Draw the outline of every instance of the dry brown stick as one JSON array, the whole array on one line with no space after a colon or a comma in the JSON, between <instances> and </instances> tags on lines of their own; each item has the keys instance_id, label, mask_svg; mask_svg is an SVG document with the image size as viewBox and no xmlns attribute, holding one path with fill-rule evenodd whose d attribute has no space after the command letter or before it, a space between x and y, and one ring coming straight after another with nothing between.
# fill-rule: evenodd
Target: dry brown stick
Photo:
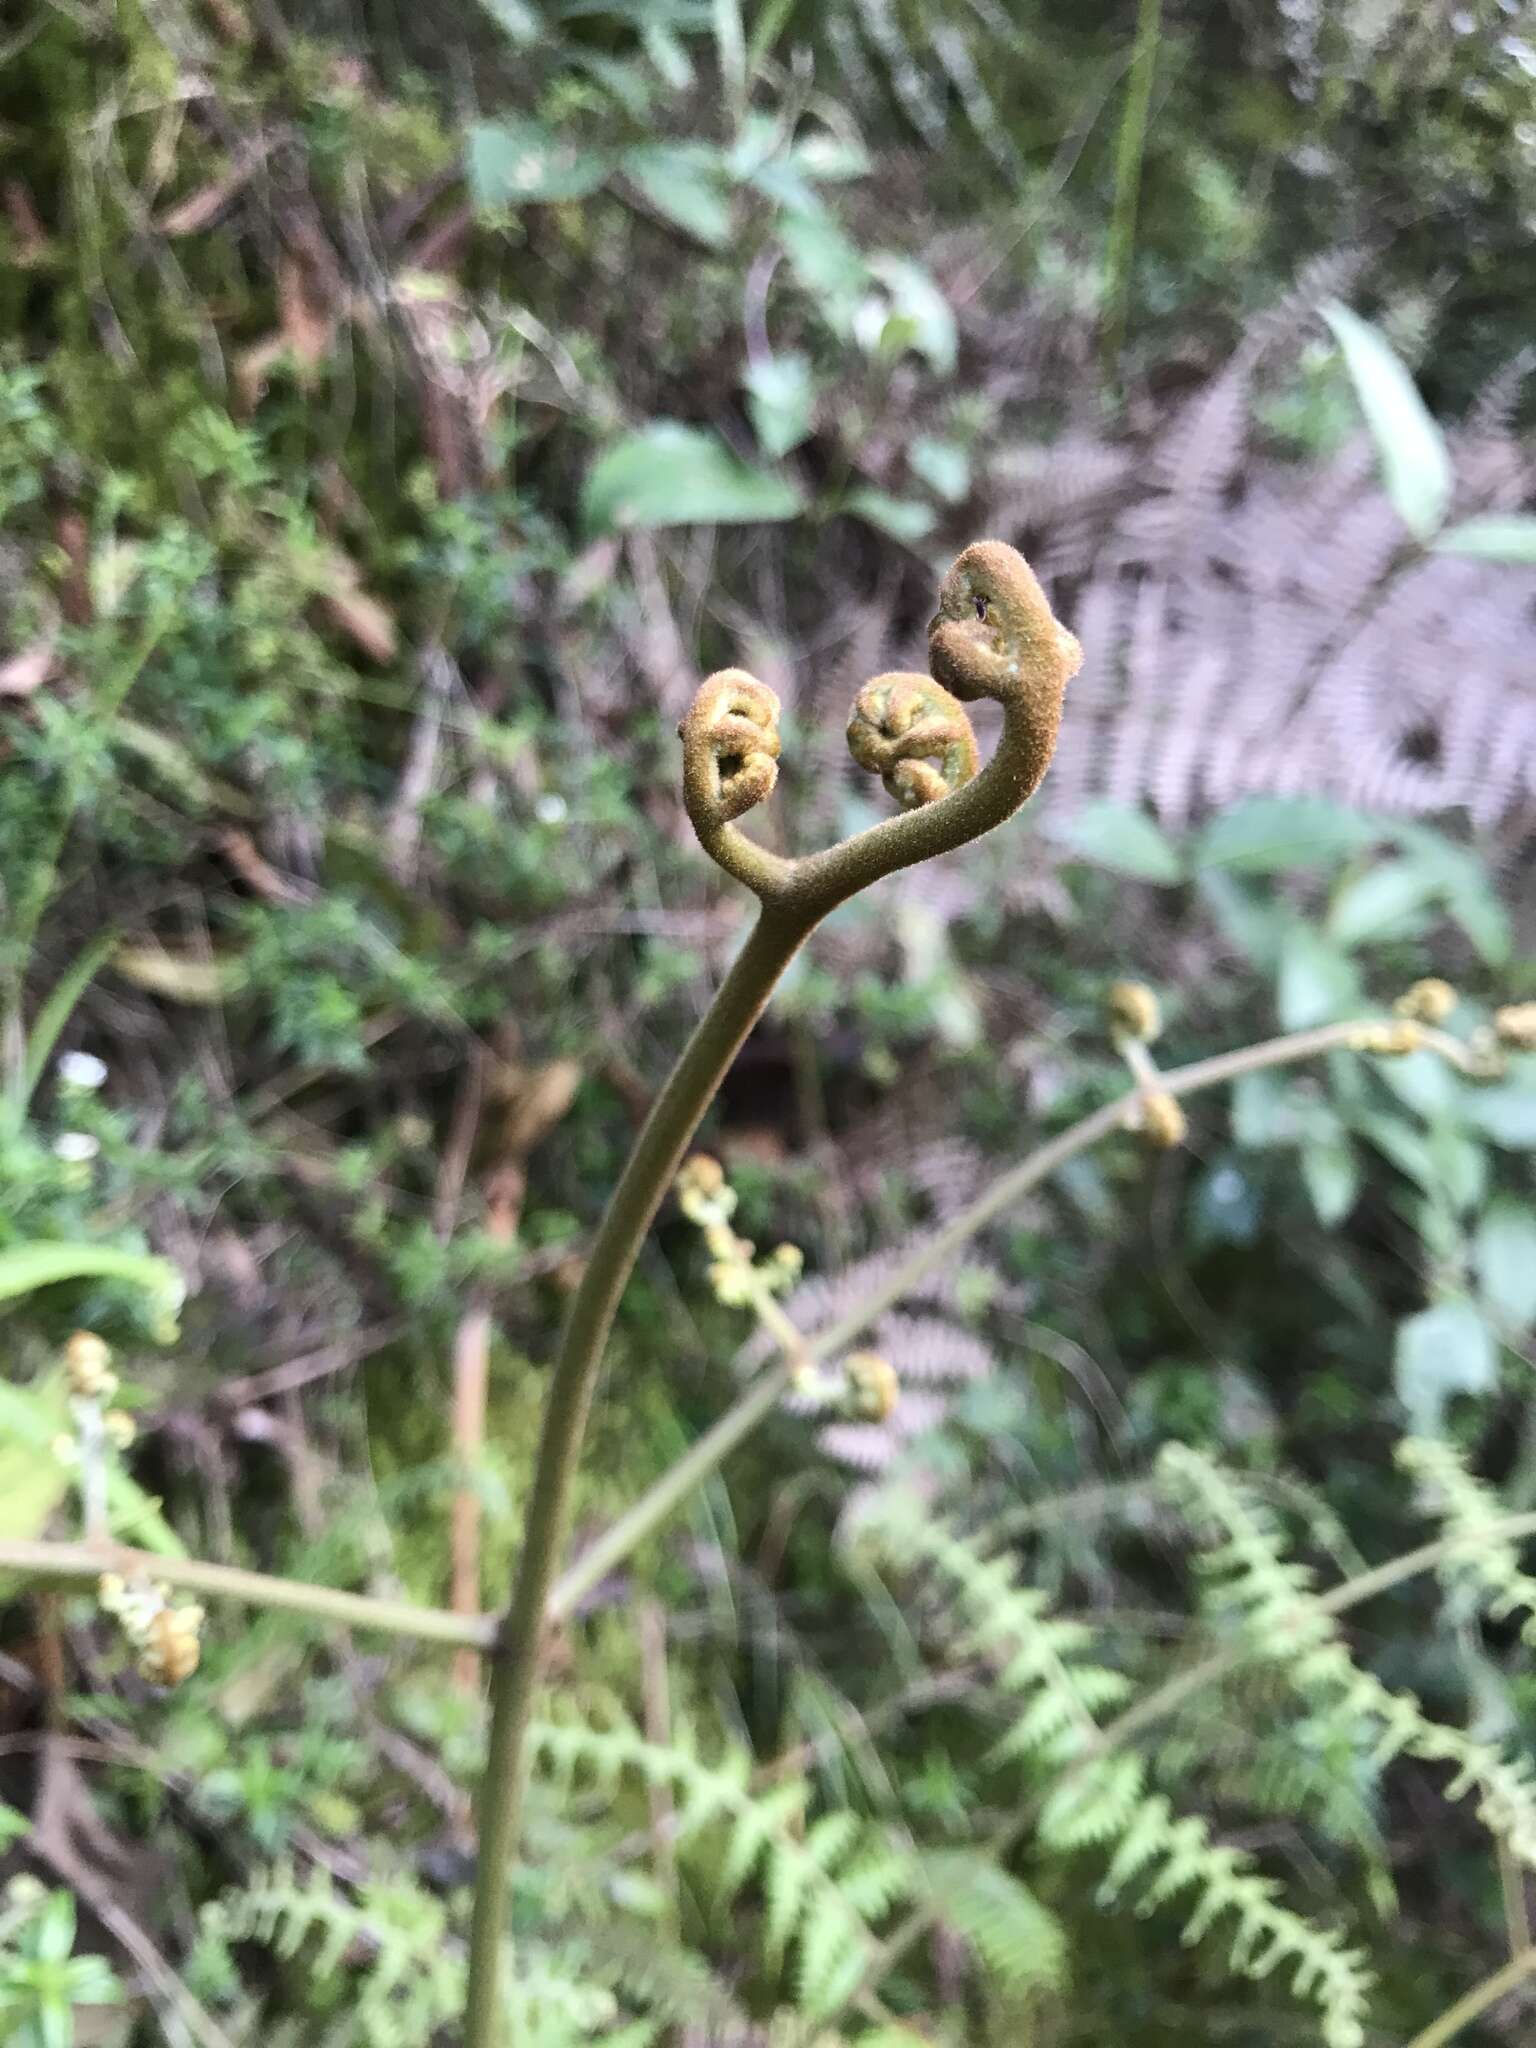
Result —
<instances>
[{"instance_id":1,"label":"dry brown stick","mask_svg":"<svg viewBox=\"0 0 1536 2048\"><path fill-rule=\"evenodd\" d=\"M210 1404L223 1408L252 1405L294 1391L303 1386L347 1369L390 1343L406 1329L404 1320L376 1324L275 1366L221 1383L208 1397Z\"/></svg>"}]
</instances>

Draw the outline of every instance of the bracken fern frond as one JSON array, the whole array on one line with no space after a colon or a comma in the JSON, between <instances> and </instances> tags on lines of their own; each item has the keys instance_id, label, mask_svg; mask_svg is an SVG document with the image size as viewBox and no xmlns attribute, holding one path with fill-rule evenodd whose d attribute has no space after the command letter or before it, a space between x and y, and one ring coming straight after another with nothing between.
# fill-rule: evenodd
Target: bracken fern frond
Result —
<instances>
[{"instance_id":1,"label":"bracken fern frond","mask_svg":"<svg viewBox=\"0 0 1536 2048\"><path fill-rule=\"evenodd\" d=\"M1443 1440L1413 1437L1403 1440L1396 1452L1398 1464L1420 1482L1426 1505L1456 1542L1447 1566L1447 1575L1476 1586L1494 1618L1522 1615L1521 1633L1526 1644L1536 1644L1536 1580L1522 1568L1516 1548L1496 1525L1505 1511L1495 1490L1472 1476L1455 1448Z\"/></svg>"},{"instance_id":2,"label":"bracken fern frond","mask_svg":"<svg viewBox=\"0 0 1536 2048\"><path fill-rule=\"evenodd\" d=\"M691 1726L680 1719L667 1745L652 1743L612 1705L605 1705L601 1722L571 1714L535 1721L529 1733L535 1770L568 1796L618 1797L627 1780L666 1790L673 1801L675 1837L680 1846L714 1828L722 1832L725 1850L712 1870L715 1905L727 1908L755 1879L767 1905L762 1941L768 1966L777 1969L793 1957L796 2006L812 2018L835 2013L857 1983L874 1947L873 1926L917 1887L917 1872L907 1849L846 1810L833 1812L805 1825L811 1790L803 1779L790 1779L757 1793L750 1786L750 1760L741 1752L728 1749L707 1759Z\"/></svg>"},{"instance_id":3,"label":"bracken fern frond","mask_svg":"<svg viewBox=\"0 0 1536 2048\"><path fill-rule=\"evenodd\" d=\"M1103 1738L1094 1710L1121 1702L1131 1689L1126 1676L1083 1657L1093 1633L1083 1624L1049 1613L1044 1595L1021 1584L1015 1561L929 1516L910 1496L889 1495L869 1508L860 1530L894 1565L935 1575L959 1613L946 1645L953 1655L987 1658L1000 1690L1025 1702L994 1755L998 1761L1029 1758L1068 1773L1042 1810L1040 1840L1052 1848L1115 1844L1102 1895L1109 1902L1141 1879L1140 1909L1147 1910L1192 1891L1196 1898L1183 1937L1192 1944L1223 1920L1236 1921L1230 1967L1256 1980L1289 1963L1294 1991L1317 2005L1325 2048L1361 2048L1371 1978L1363 1958L1335 1932L1316 1927L1284 1903L1277 1886L1244 1853L1213 1841L1203 1818L1177 1816L1165 1796L1145 1794L1139 1758L1094 1753Z\"/></svg>"},{"instance_id":4,"label":"bracken fern frond","mask_svg":"<svg viewBox=\"0 0 1536 2048\"><path fill-rule=\"evenodd\" d=\"M1374 1731L1373 1755L1379 1764L1401 1754L1449 1766L1452 1774L1445 1791L1452 1799L1474 1793L1479 1820L1521 1861L1536 1868L1536 1772L1527 1758L1508 1756L1495 1745L1431 1718L1415 1694L1394 1690L1356 1664L1338 1624L1317 1599L1308 1567L1283 1555L1284 1535L1274 1516L1210 1459L1185 1445L1169 1445L1160 1456L1159 1474L1192 1520L1220 1531L1221 1542L1208 1558L1219 1605L1236 1616L1258 1655L1277 1660L1289 1683L1311 1702L1369 1725Z\"/></svg>"}]
</instances>

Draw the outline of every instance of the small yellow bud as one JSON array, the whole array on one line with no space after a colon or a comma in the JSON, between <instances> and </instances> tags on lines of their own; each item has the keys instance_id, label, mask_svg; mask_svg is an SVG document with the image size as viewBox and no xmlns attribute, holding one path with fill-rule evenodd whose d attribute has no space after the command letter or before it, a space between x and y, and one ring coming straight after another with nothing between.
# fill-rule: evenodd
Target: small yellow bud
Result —
<instances>
[{"instance_id":1,"label":"small yellow bud","mask_svg":"<svg viewBox=\"0 0 1536 2048\"><path fill-rule=\"evenodd\" d=\"M1490 1025L1478 1025L1470 1034L1467 1043L1467 1074L1475 1081L1490 1081L1502 1078L1508 1070L1505 1049Z\"/></svg>"},{"instance_id":2,"label":"small yellow bud","mask_svg":"<svg viewBox=\"0 0 1536 2048\"><path fill-rule=\"evenodd\" d=\"M1161 1009L1157 996L1149 987L1137 981L1121 980L1114 983L1108 992L1107 1005L1112 1030L1149 1045L1158 1038L1162 1029Z\"/></svg>"},{"instance_id":3,"label":"small yellow bud","mask_svg":"<svg viewBox=\"0 0 1536 2048\"><path fill-rule=\"evenodd\" d=\"M120 1409L114 1409L106 1412L102 1419L105 1432L112 1444L119 1450L126 1450L134 1441L137 1434L136 1423L130 1414Z\"/></svg>"},{"instance_id":4,"label":"small yellow bud","mask_svg":"<svg viewBox=\"0 0 1536 2048\"><path fill-rule=\"evenodd\" d=\"M900 1391L898 1377L894 1368L882 1355L871 1351L860 1351L850 1355L844 1362L844 1372L848 1390L848 1405L852 1413L862 1420L885 1421L896 1407Z\"/></svg>"},{"instance_id":5,"label":"small yellow bud","mask_svg":"<svg viewBox=\"0 0 1536 2048\"><path fill-rule=\"evenodd\" d=\"M675 1184L679 1194L695 1193L708 1198L718 1194L725 1185L724 1169L714 1157L703 1153L690 1156L678 1171Z\"/></svg>"},{"instance_id":6,"label":"small yellow bud","mask_svg":"<svg viewBox=\"0 0 1536 2048\"><path fill-rule=\"evenodd\" d=\"M704 1225L704 1244L712 1257L718 1260L738 1259L746 1256L750 1250L724 1222L716 1220Z\"/></svg>"},{"instance_id":7,"label":"small yellow bud","mask_svg":"<svg viewBox=\"0 0 1536 2048\"><path fill-rule=\"evenodd\" d=\"M1495 1032L1502 1043L1517 1050L1529 1051L1536 1050L1536 1001L1528 1001L1517 1004L1505 1006L1495 1012L1493 1020Z\"/></svg>"},{"instance_id":8,"label":"small yellow bud","mask_svg":"<svg viewBox=\"0 0 1536 2048\"><path fill-rule=\"evenodd\" d=\"M1362 1026L1352 1034L1348 1042L1351 1050L1383 1057L1405 1056L1422 1048L1424 1041L1422 1029L1414 1019L1401 1018L1392 1022L1371 1023Z\"/></svg>"},{"instance_id":9,"label":"small yellow bud","mask_svg":"<svg viewBox=\"0 0 1536 2048\"><path fill-rule=\"evenodd\" d=\"M775 1247L761 1269L761 1275L771 1293L786 1294L799 1282L804 1266L804 1255L799 1247L788 1243L782 1243Z\"/></svg>"},{"instance_id":10,"label":"small yellow bud","mask_svg":"<svg viewBox=\"0 0 1536 2048\"><path fill-rule=\"evenodd\" d=\"M1147 1144L1156 1149L1175 1149L1185 1141L1188 1129L1186 1116L1176 1098L1165 1091L1157 1091L1144 1096L1140 1107L1139 1130Z\"/></svg>"},{"instance_id":11,"label":"small yellow bud","mask_svg":"<svg viewBox=\"0 0 1536 2048\"><path fill-rule=\"evenodd\" d=\"M105 1342L93 1332L81 1330L74 1333L66 1343L63 1354L66 1373L72 1393L83 1398L103 1398L116 1390L117 1382L111 1371L111 1352Z\"/></svg>"},{"instance_id":12,"label":"small yellow bud","mask_svg":"<svg viewBox=\"0 0 1536 2048\"><path fill-rule=\"evenodd\" d=\"M1394 1009L1398 1017L1436 1026L1443 1024L1457 1006L1460 998L1453 986L1440 977L1426 977L1414 982L1395 1002Z\"/></svg>"},{"instance_id":13,"label":"small yellow bud","mask_svg":"<svg viewBox=\"0 0 1536 2048\"><path fill-rule=\"evenodd\" d=\"M200 1659L200 1632L205 1613L201 1607L189 1605L182 1607L164 1607L149 1620L137 1662L137 1669L146 1680L157 1685L175 1686L196 1672Z\"/></svg>"},{"instance_id":14,"label":"small yellow bud","mask_svg":"<svg viewBox=\"0 0 1536 2048\"><path fill-rule=\"evenodd\" d=\"M738 1261L720 1261L710 1265L706 1275L717 1300L724 1306L741 1307L752 1305L755 1288L755 1277L750 1267Z\"/></svg>"}]
</instances>

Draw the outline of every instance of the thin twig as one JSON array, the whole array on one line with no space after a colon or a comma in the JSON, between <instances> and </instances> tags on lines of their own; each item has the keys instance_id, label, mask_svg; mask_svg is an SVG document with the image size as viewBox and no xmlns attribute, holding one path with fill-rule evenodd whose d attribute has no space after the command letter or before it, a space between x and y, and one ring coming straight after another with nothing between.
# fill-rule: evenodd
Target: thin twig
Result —
<instances>
[{"instance_id":1,"label":"thin twig","mask_svg":"<svg viewBox=\"0 0 1536 2048\"><path fill-rule=\"evenodd\" d=\"M986 1226L1073 1158L1125 1126L1143 1099L1140 1085L1084 1117L1004 1173L942 1229L913 1249L871 1292L820 1331L806 1337L797 1331L789 1358L766 1369L728 1411L555 1581L547 1607L550 1620L565 1619L775 1408L790 1384L793 1369L805 1360L820 1361L840 1350L935 1270L941 1268ZM1171 1096L1186 1096L1265 1068L1293 1064L1348 1045L1363 1030L1391 1020L1363 1018L1300 1031L1158 1073L1158 1085ZM1430 1047L1466 1071L1473 1068L1467 1049L1444 1034L1424 1034Z\"/></svg>"},{"instance_id":2,"label":"thin twig","mask_svg":"<svg viewBox=\"0 0 1536 2048\"><path fill-rule=\"evenodd\" d=\"M1441 2048L1466 2026L1536 1971L1536 1945L1526 1949L1464 1996L1428 2027L1412 2038L1407 2048Z\"/></svg>"},{"instance_id":3,"label":"thin twig","mask_svg":"<svg viewBox=\"0 0 1536 2048\"><path fill-rule=\"evenodd\" d=\"M220 1383L207 1397L208 1405L226 1408L257 1404L340 1372L372 1355L402 1334L408 1326L403 1319L374 1325L272 1367Z\"/></svg>"},{"instance_id":4,"label":"thin twig","mask_svg":"<svg viewBox=\"0 0 1536 2048\"><path fill-rule=\"evenodd\" d=\"M0 1574L11 1572L31 1581L54 1580L94 1583L105 1572L131 1579L143 1577L256 1607L297 1613L335 1624L423 1641L487 1649L495 1639L496 1616L462 1616L405 1602L381 1599L205 1561L162 1556L115 1543L51 1542L40 1540L0 1540Z\"/></svg>"}]
</instances>

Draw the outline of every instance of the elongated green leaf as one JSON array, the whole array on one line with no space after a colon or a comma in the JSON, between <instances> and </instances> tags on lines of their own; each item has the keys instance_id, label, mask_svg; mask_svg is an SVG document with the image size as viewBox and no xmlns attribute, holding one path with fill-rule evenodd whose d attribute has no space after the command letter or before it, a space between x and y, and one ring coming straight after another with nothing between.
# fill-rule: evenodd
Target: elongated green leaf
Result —
<instances>
[{"instance_id":1,"label":"elongated green leaf","mask_svg":"<svg viewBox=\"0 0 1536 2048\"><path fill-rule=\"evenodd\" d=\"M1314 1210L1320 1222L1326 1226L1337 1224L1349 1213L1358 1197L1361 1177L1353 1146L1346 1136L1335 1139L1305 1143L1300 1152L1300 1164L1303 1181Z\"/></svg>"},{"instance_id":2,"label":"elongated green leaf","mask_svg":"<svg viewBox=\"0 0 1536 2048\"><path fill-rule=\"evenodd\" d=\"M954 370L958 348L957 328L953 310L929 272L922 265L905 258L883 256L872 259L869 268L884 286L889 297L891 318L903 324L906 343L922 355L939 375L947 375Z\"/></svg>"},{"instance_id":3,"label":"elongated green leaf","mask_svg":"<svg viewBox=\"0 0 1536 2048\"><path fill-rule=\"evenodd\" d=\"M0 1250L0 1301L15 1298L65 1280L85 1278L117 1279L144 1288L154 1297L163 1314L175 1315L184 1296L184 1285L177 1269L168 1260L108 1246L59 1242L29 1242Z\"/></svg>"},{"instance_id":4,"label":"elongated green leaf","mask_svg":"<svg viewBox=\"0 0 1536 2048\"><path fill-rule=\"evenodd\" d=\"M492 208L584 198L597 189L609 174L612 159L604 152L583 148L531 118L510 117L498 122L478 122L469 129L467 144L467 172L471 193L479 206Z\"/></svg>"},{"instance_id":5,"label":"elongated green leaf","mask_svg":"<svg viewBox=\"0 0 1536 2048\"><path fill-rule=\"evenodd\" d=\"M811 431L816 393L808 357L792 352L757 360L748 367L743 380L748 396L748 406L759 445L770 458L779 458L801 443Z\"/></svg>"},{"instance_id":6,"label":"elongated green leaf","mask_svg":"<svg viewBox=\"0 0 1536 2048\"><path fill-rule=\"evenodd\" d=\"M919 436L912 442L907 455L908 465L914 475L939 497L950 503L957 503L968 493L971 481L970 460L964 447L959 441L931 436Z\"/></svg>"},{"instance_id":7,"label":"elongated green leaf","mask_svg":"<svg viewBox=\"0 0 1536 2048\"><path fill-rule=\"evenodd\" d=\"M588 477L583 502L586 525L595 532L692 524L754 523L792 518L802 507L801 494L786 480L742 461L713 433L661 419L623 438L600 457Z\"/></svg>"},{"instance_id":8,"label":"elongated green leaf","mask_svg":"<svg viewBox=\"0 0 1536 2048\"><path fill-rule=\"evenodd\" d=\"M30 1540L39 1536L70 1487L70 1475L51 1449L54 1439L69 1427L63 1373L56 1372L31 1385L17 1388L0 1381L0 1536L7 1540ZM0 1576L0 1597L9 1597L10 1580Z\"/></svg>"},{"instance_id":9,"label":"elongated green leaf","mask_svg":"<svg viewBox=\"0 0 1536 2048\"><path fill-rule=\"evenodd\" d=\"M1183 868L1178 852L1154 820L1142 810L1102 798L1085 805L1069 822L1064 836L1081 857L1115 872L1168 885L1182 880Z\"/></svg>"},{"instance_id":10,"label":"elongated green leaf","mask_svg":"<svg viewBox=\"0 0 1536 2048\"><path fill-rule=\"evenodd\" d=\"M1486 1151L1462 1131L1440 1124L1429 1131L1426 1142L1437 1183L1435 1192L1458 1213L1476 1210L1486 1194L1488 1164Z\"/></svg>"},{"instance_id":11,"label":"elongated green leaf","mask_svg":"<svg viewBox=\"0 0 1536 2048\"><path fill-rule=\"evenodd\" d=\"M626 151L620 163L625 174L645 198L659 212L709 248L721 248L729 241L732 225L730 204L724 188L725 176L717 153L704 144L644 144Z\"/></svg>"},{"instance_id":12,"label":"elongated green leaf","mask_svg":"<svg viewBox=\"0 0 1536 2048\"><path fill-rule=\"evenodd\" d=\"M1457 1393L1479 1394L1491 1391L1497 1380L1497 1348L1486 1324L1471 1300L1459 1298L1437 1304L1400 1324L1397 1334L1395 1361L1395 1387L1417 1433L1437 1434L1446 1402Z\"/></svg>"},{"instance_id":13,"label":"elongated green leaf","mask_svg":"<svg viewBox=\"0 0 1536 2048\"><path fill-rule=\"evenodd\" d=\"M54 1047L80 997L116 947L120 934L112 928L87 945L62 975L39 1010L28 1035L21 1080L19 1108L26 1109Z\"/></svg>"},{"instance_id":14,"label":"elongated green leaf","mask_svg":"<svg viewBox=\"0 0 1536 2048\"><path fill-rule=\"evenodd\" d=\"M899 498L870 486L850 490L843 502L843 509L893 538L911 545L922 539L932 530L936 516L932 508L918 500Z\"/></svg>"},{"instance_id":15,"label":"elongated green leaf","mask_svg":"<svg viewBox=\"0 0 1536 2048\"><path fill-rule=\"evenodd\" d=\"M1409 531L1422 540L1432 536L1443 520L1451 491L1451 464L1442 432L1428 411L1408 371L1379 332L1337 302L1322 309L1337 338L1381 462L1384 489Z\"/></svg>"},{"instance_id":16,"label":"elongated green leaf","mask_svg":"<svg viewBox=\"0 0 1536 2048\"><path fill-rule=\"evenodd\" d=\"M529 0L480 0L487 13L498 22L508 36L515 44L525 47L536 41L542 29L536 10Z\"/></svg>"},{"instance_id":17,"label":"elongated green leaf","mask_svg":"<svg viewBox=\"0 0 1536 2048\"><path fill-rule=\"evenodd\" d=\"M817 205L784 213L777 232L796 277L835 333L846 336L870 277L869 266L860 252L829 213ZM764 183L763 173L758 174L757 183Z\"/></svg>"},{"instance_id":18,"label":"elongated green leaf","mask_svg":"<svg viewBox=\"0 0 1536 2048\"><path fill-rule=\"evenodd\" d=\"M1465 1084L1449 1064L1433 1052L1422 1050L1406 1056L1389 1057L1380 1062L1381 1079L1388 1089L1427 1121L1438 1121L1454 1125L1464 1122Z\"/></svg>"},{"instance_id":19,"label":"elongated green leaf","mask_svg":"<svg viewBox=\"0 0 1536 2048\"><path fill-rule=\"evenodd\" d=\"M1261 874L1331 865L1379 839L1381 830L1371 821L1324 798L1253 797L1214 818L1201 836L1194 856L1197 867Z\"/></svg>"},{"instance_id":20,"label":"elongated green leaf","mask_svg":"<svg viewBox=\"0 0 1536 2048\"><path fill-rule=\"evenodd\" d=\"M1422 926L1421 912L1426 903L1440 893L1440 881L1420 864L1407 860L1377 863L1343 885L1331 905L1326 923L1330 937L1342 946L1349 947L1414 935Z\"/></svg>"},{"instance_id":21,"label":"elongated green leaf","mask_svg":"<svg viewBox=\"0 0 1536 2048\"><path fill-rule=\"evenodd\" d=\"M1508 912L1499 898L1488 870L1473 852L1446 839L1443 834L1415 822L1398 822L1389 828L1393 836L1418 867L1435 876L1448 915L1457 922L1489 966L1503 966L1511 956L1513 940Z\"/></svg>"},{"instance_id":22,"label":"elongated green leaf","mask_svg":"<svg viewBox=\"0 0 1536 2048\"><path fill-rule=\"evenodd\" d=\"M1491 514L1469 519L1441 532L1434 541L1436 551L1511 563L1536 564L1536 517L1519 514Z\"/></svg>"},{"instance_id":23,"label":"elongated green leaf","mask_svg":"<svg viewBox=\"0 0 1536 2048\"><path fill-rule=\"evenodd\" d=\"M1309 926L1297 926L1286 936L1281 952L1277 998L1280 1021L1287 1030L1304 1029L1348 1015L1359 1004L1361 992L1357 973L1350 958Z\"/></svg>"},{"instance_id":24,"label":"elongated green leaf","mask_svg":"<svg viewBox=\"0 0 1536 2048\"><path fill-rule=\"evenodd\" d=\"M1504 1196L1492 1203L1479 1223L1474 1238L1474 1261L1483 1294L1497 1317L1521 1330L1536 1322L1536 1217L1525 1203Z\"/></svg>"},{"instance_id":25,"label":"elongated green leaf","mask_svg":"<svg viewBox=\"0 0 1536 2048\"><path fill-rule=\"evenodd\" d=\"M1276 969L1284 937L1293 920L1287 909L1276 904L1272 896L1238 880L1234 874L1223 869L1206 867L1195 873L1196 888L1229 945L1266 973Z\"/></svg>"},{"instance_id":26,"label":"elongated green leaf","mask_svg":"<svg viewBox=\"0 0 1536 2048\"><path fill-rule=\"evenodd\" d=\"M1536 1149L1536 1086L1516 1081L1470 1092L1467 1102L1467 1118L1497 1145L1512 1150Z\"/></svg>"}]
</instances>

